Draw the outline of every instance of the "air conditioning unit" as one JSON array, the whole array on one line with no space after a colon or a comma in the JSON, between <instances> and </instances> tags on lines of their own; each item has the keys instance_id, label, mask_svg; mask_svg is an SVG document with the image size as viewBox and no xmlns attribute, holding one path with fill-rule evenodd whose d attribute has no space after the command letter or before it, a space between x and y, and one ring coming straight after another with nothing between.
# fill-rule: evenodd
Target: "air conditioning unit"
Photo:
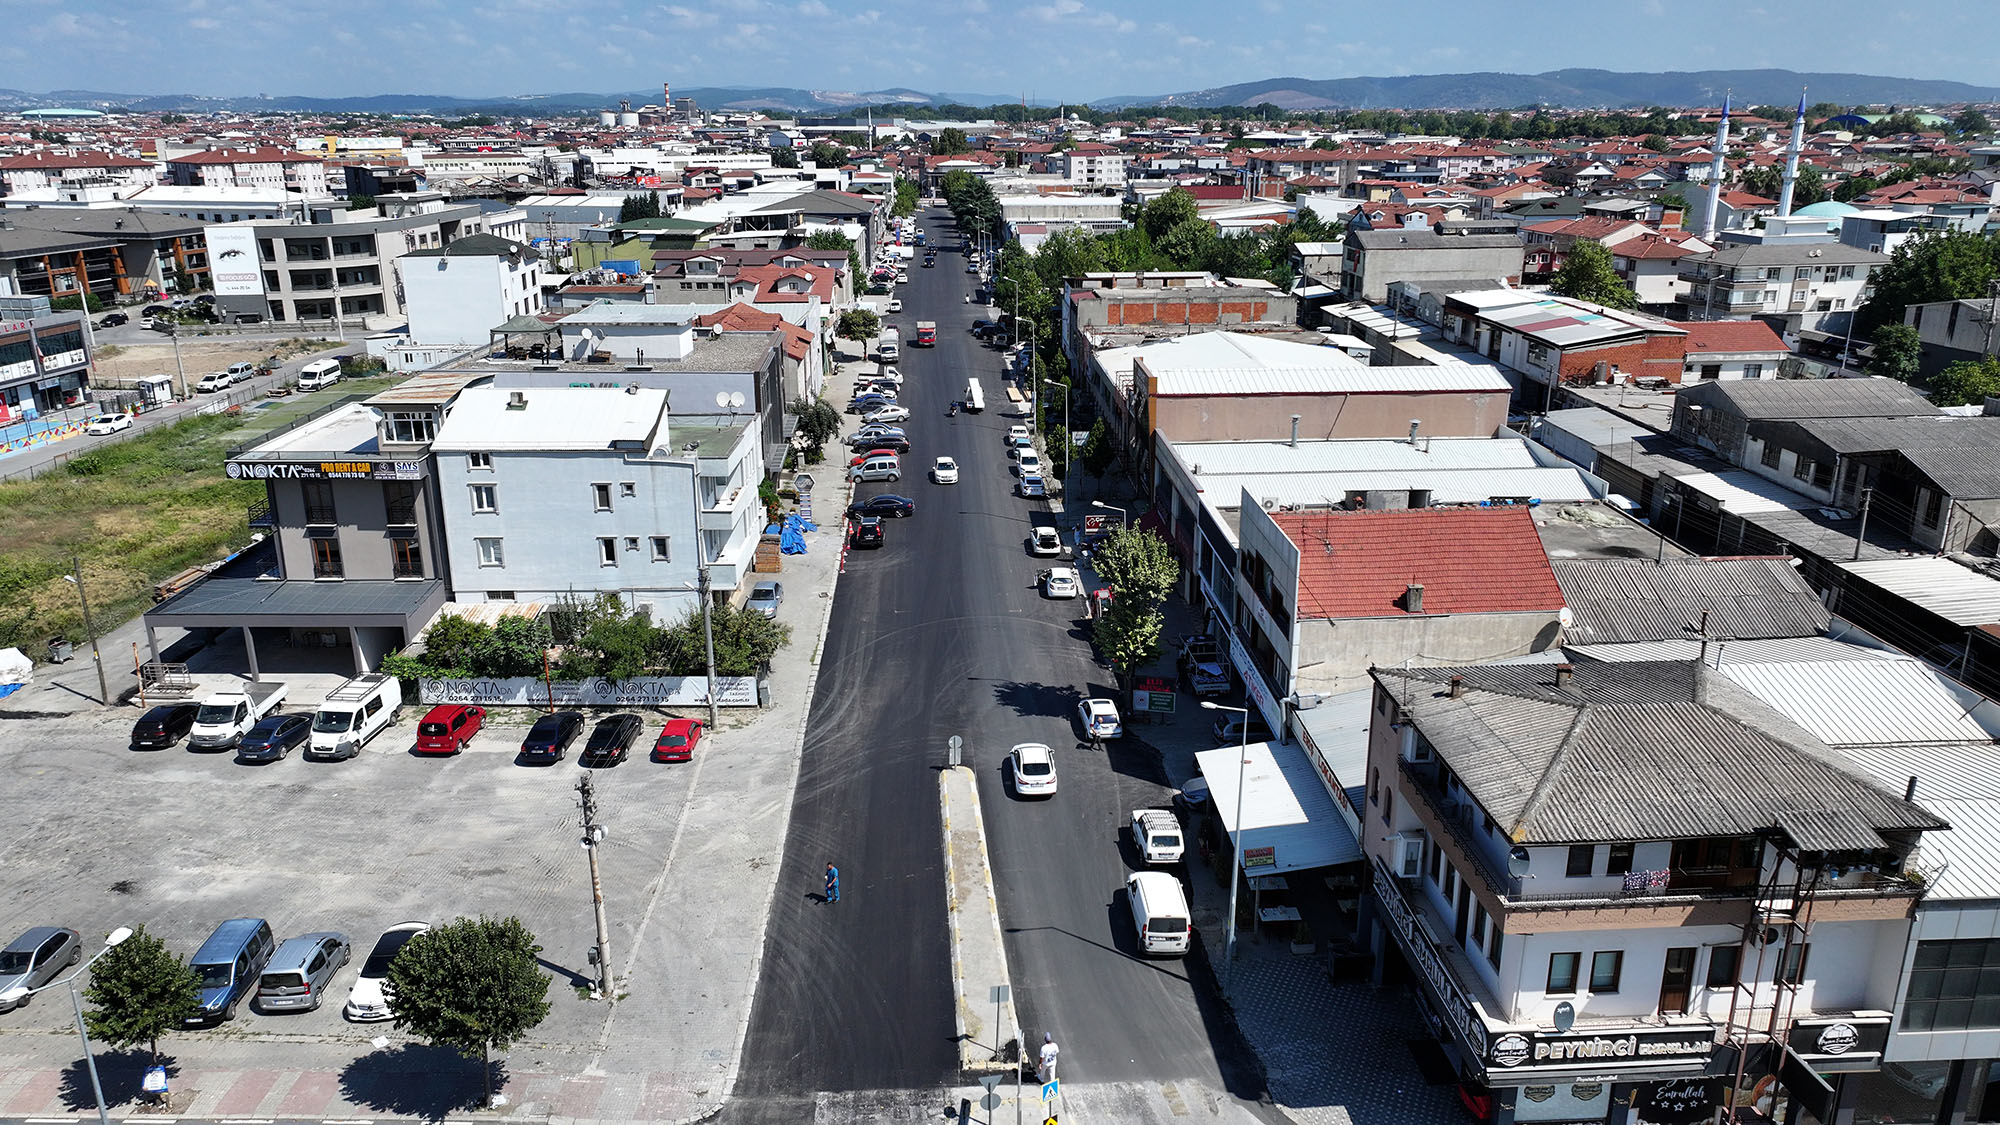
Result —
<instances>
[{"instance_id":1,"label":"air conditioning unit","mask_svg":"<svg viewBox=\"0 0 2000 1125\"><path fill-rule=\"evenodd\" d=\"M1392 865L1398 878L1408 881L1421 879L1427 838L1422 830L1411 830L1393 835L1389 839L1392 846Z\"/></svg>"},{"instance_id":2,"label":"air conditioning unit","mask_svg":"<svg viewBox=\"0 0 2000 1125\"><path fill-rule=\"evenodd\" d=\"M1413 724L1405 723L1399 726L1400 742L1400 755L1404 761L1419 764L1428 763L1434 760L1433 750L1428 743L1418 738Z\"/></svg>"}]
</instances>

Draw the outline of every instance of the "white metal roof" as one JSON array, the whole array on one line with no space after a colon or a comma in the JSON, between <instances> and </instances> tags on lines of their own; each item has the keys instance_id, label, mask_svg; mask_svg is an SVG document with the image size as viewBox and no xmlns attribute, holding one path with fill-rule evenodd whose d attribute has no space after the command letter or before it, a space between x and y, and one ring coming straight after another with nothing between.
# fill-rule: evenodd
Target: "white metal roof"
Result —
<instances>
[{"instance_id":1,"label":"white metal roof","mask_svg":"<svg viewBox=\"0 0 2000 1125\"><path fill-rule=\"evenodd\" d=\"M1700 472L1681 474L1669 474L1689 488L1717 502L1724 511L1737 515L1805 510L1826 506L1821 502L1791 490L1756 474L1743 471L1727 471L1722 473Z\"/></svg>"},{"instance_id":2,"label":"white metal roof","mask_svg":"<svg viewBox=\"0 0 2000 1125\"><path fill-rule=\"evenodd\" d=\"M1273 847L1276 865L1252 869L1258 874L1275 874L1314 869L1355 861L1362 857L1358 842L1301 747L1287 744L1259 743L1250 745L1239 767L1238 747L1226 747L1196 754L1198 768L1209 784L1210 801L1235 847L1239 768L1243 775L1242 806L1243 848Z\"/></svg>"},{"instance_id":3,"label":"white metal roof","mask_svg":"<svg viewBox=\"0 0 2000 1125\"><path fill-rule=\"evenodd\" d=\"M1764 664L1783 662L1858 661L1907 659L1899 652L1823 637L1709 641L1706 659L1711 666L1726 666L1733 663ZM1703 655L1700 638L1681 638L1668 640L1564 645L1574 654L1603 662L1693 660Z\"/></svg>"},{"instance_id":4,"label":"white metal roof","mask_svg":"<svg viewBox=\"0 0 2000 1125\"><path fill-rule=\"evenodd\" d=\"M1433 504L1474 504L1498 498L1526 497L1553 502L1603 499L1602 492L1579 470L1573 468L1539 467L1514 469L1422 470L1392 469L1282 475L1252 474L1221 476L1204 472L1200 479L1205 495L1213 495L1218 508L1237 506L1226 499L1246 489L1255 499L1278 505L1320 505L1344 499L1348 491L1429 491Z\"/></svg>"},{"instance_id":5,"label":"white metal roof","mask_svg":"<svg viewBox=\"0 0 2000 1125\"><path fill-rule=\"evenodd\" d=\"M461 392L431 446L435 452L509 450L610 450L615 443L643 443L654 437L666 439L667 390L581 387L535 387L517 390L481 386ZM526 399L525 409L509 409L510 397L518 392Z\"/></svg>"},{"instance_id":6,"label":"white metal roof","mask_svg":"<svg viewBox=\"0 0 2000 1125\"><path fill-rule=\"evenodd\" d=\"M1964 628L2000 622L2000 581L1939 556L1854 561L1839 564L1850 573Z\"/></svg>"},{"instance_id":7,"label":"white metal roof","mask_svg":"<svg viewBox=\"0 0 2000 1125\"><path fill-rule=\"evenodd\" d=\"M1916 803L1948 822L1950 829L1924 833L1917 865L1927 874L1926 901L2000 899L2000 795L2000 757L1989 742L1959 745L1850 747L1841 752L1883 786L1899 793L1916 778Z\"/></svg>"},{"instance_id":8,"label":"white metal roof","mask_svg":"<svg viewBox=\"0 0 2000 1125\"><path fill-rule=\"evenodd\" d=\"M1177 459L1191 468L1203 485L1212 476L1406 471L1521 470L1561 464L1559 457L1512 435L1501 437L1420 437L1414 446L1405 438L1300 440L1295 446L1284 440L1224 441L1167 441Z\"/></svg>"},{"instance_id":9,"label":"white metal roof","mask_svg":"<svg viewBox=\"0 0 2000 1125\"><path fill-rule=\"evenodd\" d=\"M1932 667L1912 658L1889 660L1847 660L1753 664L1724 663L1722 672L1832 746L1993 741L2000 728L1991 729L1972 714L1977 695L1962 699Z\"/></svg>"}]
</instances>

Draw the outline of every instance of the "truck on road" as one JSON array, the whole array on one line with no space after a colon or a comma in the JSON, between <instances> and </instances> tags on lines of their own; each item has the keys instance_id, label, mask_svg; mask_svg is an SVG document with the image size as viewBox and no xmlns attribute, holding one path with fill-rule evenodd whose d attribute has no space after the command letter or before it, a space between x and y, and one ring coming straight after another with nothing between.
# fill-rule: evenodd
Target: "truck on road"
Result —
<instances>
[{"instance_id":1,"label":"truck on road","mask_svg":"<svg viewBox=\"0 0 2000 1125\"><path fill-rule=\"evenodd\" d=\"M885 363L894 363L900 359L900 341L898 332L895 328L891 327L882 330L877 343L877 359Z\"/></svg>"},{"instance_id":2,"label":"truck on road","mask_svg":"<svg viewBox=\"0 0 2000 1125\"><path fill-rule=\"evenodd\" d=\"M188 737L189 748L220 750L234 748L245 734L259 721L276 712L287 696L284 682L247 684L242 690L218 692L202 699Z\"/></svg>"},{"instance_id":3,"label":"truck on road","mask_svg":"<svg viewBox=\"0 0 2000 1125\"><path fill-rule=\"evenodd\" d=\"M1152 865L1170 866L1182 862L1185 852L1184 838L1180 822L1170 810L1161 808L1140 808L1131 812L1131 826L1134 846L1145 863Z\"/></svg>"},{"instance_id":4,"label":"truck on road","mask_svg":"<svg viewBox=\"0 0 2000 1125\"><path fill-rule=\"evenodd\" d=\"M983 411L985 407L982 387L976 377L968 380L964 396L964 409L971 413L978 413Z\"/></svg>"},{"instance_id":5,"label":"truck on road","mask_svg":"<svg viewBox=\"0 0 2000 1125\"><path fill-rule=\"evenodd\" d=\"M937 339L937 327L935 321L921 320L916 322L913 346L926 347L934 347Z\"/></svg>"}]
</instances>

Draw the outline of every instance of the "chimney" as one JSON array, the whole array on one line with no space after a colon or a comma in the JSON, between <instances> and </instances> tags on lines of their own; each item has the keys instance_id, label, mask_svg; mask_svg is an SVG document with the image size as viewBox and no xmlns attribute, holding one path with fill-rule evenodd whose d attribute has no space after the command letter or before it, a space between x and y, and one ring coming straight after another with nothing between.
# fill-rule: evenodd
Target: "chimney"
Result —
<instances>
[{"instance_id":1,"label":"chimney","mask_svg":"<svg viewBox=\"0 0 2000 1125\"><path fill-rule=\"evenodd\" d=\"M1405 607L1407 613L1418 614L1423 613L1423 606L1424 584L1412 581L1406 585Z\"/></svg>"},{"instance_id":2,"label":"chimney","mask_svg":"<svg viewBox=\"0 0 2000 1125\"><path fill-rule=\"evenodd\" d=\"M1410 419L1409 424L1408 442L1414 447L1417 443L1421 421L1420 419Z\"/></svg>"},{"instance_id":3,"label":"chimney","mask_svg":"<svg viewBox=\"0 0 2000 1125\"><path fill-rule=\"evenodd\" d=\"M519 390L515 390L510 393L506 409L511 410L525 410L527 402L524 392Z\"/></svg>"},{"instance_id":4,"label":"chimney","mask_svg":"<svg viewBox=\"0 0 2000 1125\"><path fill-rule=\"evenodd\" d=\"M1555 666L1555 686L1559 689L1569 688L1575 666L1570 663L1560 663Z\"/></svg>"},{"instance_id":5,"label":"chimney","mask_svg":"<svg viewBox=\"0 0 2000 1125\"><path fill-rule=\"evenodd\" d=\"M1464 678L1460 675L1454 675L1449 678L1448 697L1455 699L1462 697L1464 688Z\"/></svg>"},{"instance_id":6,"label":"chimney","mask_svg":"<svg viewBox=\"0 0 2000 1125\"><path fill-rule=\"evenodd\" d=\"M1918 785L1918 776L1913 775L1908 778L1906 786L1905 801L1910 802L1914 801Z\"/></svg>"},{"instance_id":7,"label":"chimney","mask_svg":"<svg viewBox=\"0 0 2000 1125\"><path fill-rule=\"evenodd\" d=\"M1294 413L1291 417L1291 436L1289 444L1290 448L1297 448L1301 415Z\"/></svg>"}]
</instances>

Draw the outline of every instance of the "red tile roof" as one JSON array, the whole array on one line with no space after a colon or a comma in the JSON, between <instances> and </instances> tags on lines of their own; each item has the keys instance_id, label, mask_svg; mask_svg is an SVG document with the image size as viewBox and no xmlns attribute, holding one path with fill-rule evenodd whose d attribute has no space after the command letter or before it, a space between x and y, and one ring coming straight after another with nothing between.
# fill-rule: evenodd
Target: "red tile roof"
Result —
<instances>
[{"instance_id":1,"label":"red tile roof","mask_svg":"<svg viewBox=\"0 0 2000 1125\"><path fill-rule=\"evenodd\" d=\"M1300 550L1300 619L1403 616L1408 584L1423 584L1423 615L1489 612L1557 612L1564 602L1529 509L1522 507L1497 508L1440 508L1382 511L1276 512L1271 517Z\"/></svg>"},{"instance_id":2,"label":"red tile roof","mask_svg":"<svg viewBox=\"0 0 2000 1125\"><path fill-rule=\"evenodd\" d=\"M783 334L786 354L795 361L802 361L809 356L813 337L809 330L789 322L778 314L754 308L742 303L736 303L712 313L696 316L695 324L700 327L710 327L722 332L744 332L775 331Z\"/></svg>"},{"instance_id":3,"label":"red tile roof","mask_svg":"<svg viewBox=\"0 0 2000 1125\"><path fill-rule=\"evenodd\" d=\"M309 164L325 162L320 158L296 151L271 146L246 149L217 149L187 154L171 158L169 164L218 165L225 164L288 163Z\"/></svg>"},{"instance_id":4,"label":"red tile roof","mask_svg":"<svg viewBox=\"0 0 2000 1125\"><path fill-rule=\"evenodd\" d=\"M1691 356L1702 353L1773 352L1781 356L1790 353L1784 342L1766 323L1759 321L1708 321L1702 322L1674 323L1686 331L1686 353Z\"/></svg>"}]
</instances>

